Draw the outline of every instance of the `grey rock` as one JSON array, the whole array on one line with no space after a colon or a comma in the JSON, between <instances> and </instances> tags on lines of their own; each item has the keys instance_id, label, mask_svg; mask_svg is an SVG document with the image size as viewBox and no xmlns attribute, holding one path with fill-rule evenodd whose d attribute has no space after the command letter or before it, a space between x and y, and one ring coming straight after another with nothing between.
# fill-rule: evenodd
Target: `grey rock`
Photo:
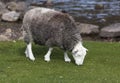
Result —
<instances>
[{"instance_id":1,"label":"grey rock","mask_svg":"<svg viewBox=\"0 0 120 83\"><path fill-rule=\"evenodd\" d=\"M36 8L38 6L30 6L29 5L28 10Z\"/></svg>"},{"instance_id":2,"label":"grey rock","mask_svg":"<svg viewBox=\"0 0 120 83\"><path fill-rule=\"evenodd\" d=\"M8 4L7 2L7 7L5 7L11 11L16 11L17 3L15 2L9 2Z\"/></svg>"},{"instance_id":3,"label":"grey rock","mask_svg":"<svg viewBox=\"0 0 120 83\"><path fill-rule=\"evenodd\" d=\"M0 9L0 16L1 18L2 14L7 13L10 11L6 9L2 9L1 11Z\"/></svg>"},{"instance_id":4,"label":"grey rock","mask_svg":"<svg viewBox=\"0 0 120 83\"><path fill-rule=\"evenodd\" d=\"M109 26L102 28L100 34L101 37L116 37L120 36L120 23L116 23L114 24L113 24Z\"/></svg>"},{"instance_id":5,"label":"grey rock","mask_svg":"<svg viewBox=\"0 0 120 83\"><path fill-rule=\"evenodd\" d=\"M6 21L13 22L18 20L20 16L20 15L21 14L14 11L10 11L12 12L4 13L2 16L2 20Z\"/></svg>"},{"instance_id":6,"label":"grey rock","mask_svg":"<svg viewBox=\"0 0 120 83\"><path fill-rule=\"evenodd\" d=\"M10 40L7 36L3 35L0 35L0 41L10 41Z\"/></svg>"},{"instance_id":7,"label":"grey rock","mask_svg":"<svg viewBox=\"0 0 120 83\"><path fill-rule=\"evenodd\" d=\"M0 9L2 9L6 7L4 3L2 2L0 2Z\"/></svg>"},{"instance_id":8,"label":"grey rock","mask_svg":"<svg viewBox=\"0 0 120 83\"><path fill-rule=\"evenodd\" d=\"M10 38L12 34L12 30L8 28L7 30L6 28L6 31L0 34L0 41L10 41L12 39Z\"/></svg>"},{"instance_id":9,"label":"grey rock","mask_svg":"<svg viewBox=\"0 0 120 83\"><path fill-rule=\"evenodd\" d=\"M105 4L96 4L95 7L96 10L101 10L105 8L104 5Z\"/></svg>"},{"instance_id":10,"label":"grey rock","mask_svg":"<svg viewBox=\"0 0 120 83\"><path fill-rule=\"evenodd\" d=\"M76 23L78 28L79 28L81 34L87 34L85 35L94 34L99 34L99 26L94 25L90 24L80 23Z\"/></svg>"},{"instance_id":11,"label":"grey rock","mask_svg":"<svg viewBox=\"0 0 120 83\"><path fill-rule=\"evenodd\" d=\"M17 22L5 22L1 21L0 24L0 41L8 41L19 40L23 40L23 30L21 26L21 23Z\"/></svg>"},{"instance_id":12,"label":"grey rock","mask_svg":"<svg viewBox=\"0 0 120 83\"><path fill-rule=\"evenodd\" d=\"M0 17L3 13L7 13L9 11L6 9L6 5L4 3L0 2Z\"/></svg>"},{"instance_id":13,"label":"grey rock","mask_svg":"<svg viewBox=\"0 0 120 83\"><path fill-rule=\"evenodd\" d=\"M21 12L26 10L27 6L25 2L21 1L22 2L9 2L7 5L7 9L11 10L12 11L17 11Z\"/></svg>"}]
</instances>

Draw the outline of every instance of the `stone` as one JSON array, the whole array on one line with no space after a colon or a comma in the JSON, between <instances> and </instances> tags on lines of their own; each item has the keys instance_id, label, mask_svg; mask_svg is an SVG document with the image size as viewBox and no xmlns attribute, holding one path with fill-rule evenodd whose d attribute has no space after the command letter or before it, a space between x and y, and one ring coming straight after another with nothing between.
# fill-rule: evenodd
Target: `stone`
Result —
<instances>
[{"instance_id":1,"label":"stone","mask_svg":"<svg viewBox=\"0 0 120 83\"><path fill-rule=\"evenodd\" d=\"M18 20L20 16L20 15L21 14L14 11L10 11L12 12L4 13L2 16L2 20L10 22L14 22Z\"/></svg>"},{"instance_id":2,"label":"stone","mask_svg":"<svg viewBox=\"0 0 120 83\"><path fill-rule=\"evenodd\" d=\"M25 2L21 1L19 2L9 2L7 5L7 9L11 11L17 11L21 12L26 10L27 6Z\"/></svg>"},{"instance_id":3,"label":"stone","mask_svg":"<svg viewBox=\"0 0 120 83\"><path fill-rule=\"evenodd\" d=\"M16 40L14 41L19 40L23 40L24 36L23 33L23 28L21 27L22 23L20 22L5 22L1 21L0 24L0 41L6 41L4 40L8 41L12 41Z\"/></svg>"},{"instance_id":4,"label":"stone","mask_svg":"<svg viewBox=\"0 0 120 83\"><path fill-rule=\"evenodd\" d=\"M96 10L100 10L104 9L104 4L96 4L95 7Z\"/></svg>"},{"instance_id":5,"label":"stone","mask_svg":"<svg viewBox=\"0 0 120 83\"><path fill-rule=\"evenodd\" d=\"M5 35L9 37L11 37L12 33L11 35L12 31L12 30L8 28L9 29L6 29Z\"/></svg>"},{"instance_id":6,"label":"stone","mask_svg":"<svg viewBox=\"0 0 120 83\"><path fill-rule=\"evenodd\" d=\"M9 41L10 40L7 36L3 35L0 35L0 41Z\"/></svg>"},{"instance_id":7,"label":"stone","mask_svg":"<svg viewBox=\"0 0 120 83\"><path fill-rule=\"evenodd\" d=\"M22 20L26 11L27 11L27 3L26 5L25 1L20 1L16 2L9 2L6 7L7 9L11 11L15 11L20 13L20 20Z\"/></svg>"},{"instance_id":8,"label":"stone","mask_svg":"<svg viewBox=\"0 0 120 83\"><path fill-rule=\"evenodd\" d=\"M15 2L9 2L8 4L7 2L7 7L5 7L11 11L16 11L17 3Z\"/></svg>"},{"instance_id":9,"label":"stone","mask_svg":"<svg viewBox=\"0 0 120 83\"><path fill-rule=\"evenodd\" d=\"M6 9L2 9L1 11L0 9L0 16L1 18L2 14L7 13L10 11Z\"/></svg>"},{"instance_id":10,"label":"stone","mask_svg":"<svg viewBox=\"0 0 120 83\"><path fill-rule=\"evenodd\" d=\"M27 4L23 1L17 3L16 11L22 12L26 10L27 8Z\"/></svg>"},{"instance_id":11,"label":"stone","mask_svg":"<svg viewBox=\"0 0 120 83\"><path fill-rule=\"evenodd\" d=\"M11 28L10 30L9 28L4 31L6 32L1 33L0 36L0 41L10 41L11 39L12 33Z\"/></svg>"},{"instance_id":12,"label":"stone","mask_svg":"<svg viewBox=\"0 0 120 83\"><path fill-rule=\"evenodd\" d=\"M6 8L5 4L1 2L0 3L0 16L4 13L10 12L6 9Z\"/></svg>"},{"instance_id":13,"label":"stone","mask_svg":"<svg viewBox=\"0 0 120 83\"><path fill-rule=\"evenodd\" d=\"M89 35L92 34L99 34L99 26L90 24L80 23L76 23L78 28L79 29L81 34Z\"/></svg>"},{"instance_id":14,"label":"stone","mask_svg":"<svg viewBox=\"0 0 120 83\"><path fill-rule=\"evenodd\" d=\"M6 7L4 3L0 2L0 10Z\"/></svg>"},{"instance_id":15,"label":"stone","mask_svg":"<svg viewBox=\"0 0 120 83\"><path fill-rule=\"evenodd\" d=\"M100 32L100 37L119 37L120 35L120 23L114 23L116 24L112 24L109 26L102 28Z\"/></svg>"},{"instance_id":16,"label":"stone","mask_svg":"<svg viewBox=\"0 0 120 83\"><path fill-rule=\"evenodd\" d=\"M48 7L48 8L53 6L54 5L53 0L47 0L47 1L36 3L37 2L30 3L30 6L34 6L41 7Z\"/></svg>"}]
</instances>

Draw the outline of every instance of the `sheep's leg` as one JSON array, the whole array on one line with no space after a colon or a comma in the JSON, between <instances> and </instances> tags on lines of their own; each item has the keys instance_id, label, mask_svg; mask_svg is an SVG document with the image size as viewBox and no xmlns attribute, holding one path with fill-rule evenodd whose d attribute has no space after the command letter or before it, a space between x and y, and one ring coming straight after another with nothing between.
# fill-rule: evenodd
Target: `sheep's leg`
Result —
<instances>
[{"instance_id":1,"label":"sheep's leg","mask_svg":"<svg viewBox=\"0 0 120 83\"><path fill-rule=\"evenodd\" d=\"M68 56L67 52L64 52L64 58L65 62L71 62L71 60Z\"/></svg>"},{"instance_id":2,"label":"sheep's leg","mask_svg":"<svg viewBox=\"0 0 120 83\"><path fill-rule=\"evenodd\" d=\"M25 53L26 57L29 57L28 52L26 47Z\"/></svg>"},{"instance_id":3,"label":"sheep's leg","mask_svg":"<svg viewBox=\"0 0 120 83\"><path fill-rule=\"evenodd\" d=\"M30 60L34 61L35 59L35 58L32 51L32 43L29 43L27 46L25 53L27 58L28 56Z\"/></svg>"},{"instance_id":4,"label":"sheep's leg","mask_svg":"<svg viewBox=\"0 0 120 83\"><path fill-rule=\"evenodd\" d=\"M50 56L53 49L54 48L49 48L49 49L45 56L44 55L44 60L48 62L50 61Z\"/></svg>"}]
</instances>

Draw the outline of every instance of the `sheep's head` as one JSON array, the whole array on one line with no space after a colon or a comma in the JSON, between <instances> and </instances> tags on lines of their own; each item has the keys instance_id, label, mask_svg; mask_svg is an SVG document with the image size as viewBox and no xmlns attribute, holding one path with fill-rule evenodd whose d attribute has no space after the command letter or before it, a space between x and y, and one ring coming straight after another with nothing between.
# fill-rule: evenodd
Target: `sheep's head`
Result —
<instances>
[{"instance_id":1,"label":"sheep's head","mask_svg":"<svg viewBox=\"0 0 120 83\"><path fill-rule=\"evenodd\" d=\"M85 56L87 53L86 51L89 51L84 47L83 46L81 42L78 42L74 47L72 51L72 54L76 64L78 65L82 65L84 60Z\"/></svg>"}]
</instances>

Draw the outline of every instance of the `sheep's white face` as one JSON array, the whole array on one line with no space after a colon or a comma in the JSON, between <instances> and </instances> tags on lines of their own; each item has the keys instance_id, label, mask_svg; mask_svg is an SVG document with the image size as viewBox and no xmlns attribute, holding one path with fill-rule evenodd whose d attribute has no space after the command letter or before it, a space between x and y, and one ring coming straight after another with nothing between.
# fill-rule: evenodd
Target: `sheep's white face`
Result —
<instances>
[{"instance_id":1,"label":"sheep's white face","mask_svg":"<svg viewBox=\"0 0 120 83\"><path fill-rule=\"evenodd\" d=\"M78 65L82 65L84 60L85 56L87 53L86 51L88 50L84 47L83 46L81 42L78 42L75 46L73 50L72 49L72 54L76 64Z\"/></svg>"}]
</instances>

